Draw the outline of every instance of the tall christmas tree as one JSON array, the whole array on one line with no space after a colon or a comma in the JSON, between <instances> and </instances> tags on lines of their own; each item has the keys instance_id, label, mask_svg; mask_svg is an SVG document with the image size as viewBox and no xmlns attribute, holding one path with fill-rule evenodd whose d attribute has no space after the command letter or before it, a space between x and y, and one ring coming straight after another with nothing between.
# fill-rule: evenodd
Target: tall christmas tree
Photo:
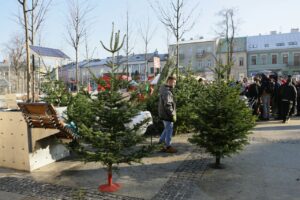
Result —
<instances>
[{"instance_id":1,"label":"tall christmas tree","mask_svg":"<svg viewBox=\"0 0 300 200\"><path fill-rule=\"evenodd\" d=\"M115 53L121 49L123 43L119 43L120 32L115 33L113 28L110 44L110 48L108 48L101 43L106 50L112 53L112 59L107 65L111 68L110 79L110 88L104 91L98 93L97 98L91 98L86 95L78 95L77 100L72 101L74 104L69 106L68 114L70 114L69 118L73 120L78 128L79 144L73 146L74 150L87 162L100 162L107 167L108 175L108 183L104 185L99 186L99 190L105 192L112 192L117 190L121 185L112 182L112 177L113 167L116 168L118 164L123 163L140 162L140 159L147 155L151 150L152 146L140 144L145 140L144 136L137 134L137 131L147 120L133 126L129 125L134 117L138 115L139 111L136 104L124 99L119 91L119 81L115 74L116 68L114 58Z\"/></svg>"}]
</instances>

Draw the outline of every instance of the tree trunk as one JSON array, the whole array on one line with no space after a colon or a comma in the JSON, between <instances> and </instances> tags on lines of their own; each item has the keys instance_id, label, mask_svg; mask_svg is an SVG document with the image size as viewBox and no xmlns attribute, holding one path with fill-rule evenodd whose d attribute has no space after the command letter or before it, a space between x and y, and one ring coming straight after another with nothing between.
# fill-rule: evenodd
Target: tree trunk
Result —
<instances>
[{"instance_id":1,"label":"tree trunk","mask_svg":"<svg viewBox=\"0 0 300 200\"><path fill-rule=\"evenodd\" d=\"M30 99L30 82L31 78L30 73L30 52L29 45L28 30L27 13L26 8L27 2L28 1L24 0L23 7L24 20L25 28L25 33L26 49L26 57L27 73L27 101L31 100Z\"/></svg>"},{"instance_id":2,"label":"tree trunk","mask_svg":"<svg viewBox=\"0 0 300 200\"><path fill-rule=\"evenodd\" d=\"M32 94L32 102L35 102L35 75L34 77L35 71L35 58L33 54L32 57L32 71L31 75L32 79L31 84L32 88L31 86ZM31 21L32 19L31 26L31 44L34 45L34 30L35 32L34 27L34 12L32 9L31 13ZM35 4L34 0L32 0L32 8L33 10L34 8L34 4Z\"/></svg>"},{"instance_id":3,"label":"tree trunk","mask_svg":"<svg viewBox=\"0 0 300 200\"><path fill-rule=\"evenodd\" d=\"M109 165L108 170L108 185L111 186L112 186L112 165Z\"/></svg>"},{"instance_id":4,"label":"tree trunk","mask_svg":"<svg viewBox=\"0 0 300 200\"><path fill-rule=\"evenodd\" d=\"M221 157L221 154L219 153L217 153L216 156L215 165L216 167L220 167L221 162L220 164Z\"/></svg>"},{"instance_id":5,"label":"tree trunk","mask_svg":"<svg viewBox=\"0 0 300 200\"><path fill-rule=\"evenodd\" d=\"M177 38L176 47L176 74L178 80L179 78L179 60L180 62L179 57L179 38Z\"/></svg>"},{"instance_id":6,"label":"tree trunk","mask_svg":"<svg viewBox=\"0 0 300 200\"><path fill-rule=\"evenodd\" d=\"M32 85L31 83L32 87L31 86L32 94L32 102L35 102L35 58L33 54L32 57L32 74L31 72L32 76L31 74L32 80Z\"/></svg>"},{"instance_id":7,"label":"tree trunk","mask_svg":"<svg viewBox=\"0 0 300 200\"><path fill-rule=\"evenodd\" d=\"M76 88L78 94L79 91L79 73L78 75L79 70L78 67L79 69L78 62L78 49L77 48L75 49L76 53L76 62L75 60L76 64L76 79L75 77L76 81Z\"/></svg>"}]
</instances>

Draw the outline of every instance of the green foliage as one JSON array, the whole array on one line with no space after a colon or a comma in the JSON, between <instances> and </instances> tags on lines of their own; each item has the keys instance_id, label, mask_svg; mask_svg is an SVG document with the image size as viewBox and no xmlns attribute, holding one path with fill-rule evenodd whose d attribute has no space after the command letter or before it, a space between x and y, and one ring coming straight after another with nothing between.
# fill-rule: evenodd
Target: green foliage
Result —
<instances>
[{"instance_id":1,"label":"green foliage","mask_svg":"<svg viewBox=\"0 0 300 200\"><path fill-rule=\"evenodd\" d=\"M195 100L199 94L200 96L202 92L203 85L198 82L191 74L192 73L188 73L186 77L181 77L177 82L175 89L175 96L177 108L177 120L175 123L175 132L178 133L188 133L193 131L194 127L192 121L194 110L197 105L198 104L194 104Z\"/></svg>"},{"instance_id":2,"label":"green foliage","mask_svg":"<svg viewBox=\"0 0 300 200\"><path fill-rule=\"evenodd\" d=\"M140 126L147 122L145 121L131 128L125 125L132 121L130 120L137 115L139 111L131 102L123 100L121 94L116 91L105 91L99 93L96 99L92 99L86 96L78 94L79 96L73 101L68 110L68 117L73 120L78 127L78 134L80 138L79 144L73 148L86 162L100 162L110 168L114 164L124 163L139 162L141 158L147 155L151 149L151 147L144 145L136 146L146 140L142 135L138 135L137 131Z\"/></svg>"},{"instance_id":3,"label":"green foliage","mask_svg":"<svg viewBox=\"0 0 300 200\"><path fill-rule=\"evenodd\" d=\"M95 122L91 120L91 116L93 116L92 104L92 100L89 95L82 92L79 92L76 96L72 97L70 102L67 108L68 122L76 122L76 125L79 126L85 124L85 125L90 127Z\"/></svg>"},{"instance_id":4,"label":"green foliage","mask_svg":"<svg viewBox=\"0 0 300 200\"><path fill-rule=\"evenodd\" d=\"M68 91L65 85L62 81L48 79L46 82L42 83L41 90L42 93L45 94L45 97L42 97L41 100L51 104L55 106L66 106L68 105L70 101L71 95Z\"/></svg>"},{"instance_id":5,"label":"green foliage","mask_svg":"<svg viewBox=\"0 0 300 200\"><path fill-rule=\"evenodd\" d=\"M255 126L255 118L251 113L250 109L246 105L239 97L239 92L238 88L231 86L223 81L219 81L209 85L207 85L203 88L202 93L197 96L194 103L195 104L194 111L196 115L193 115L194 124L197 131L189 141L201 147L203 147L216 158L216 165L220 165L220 159L242 150L243 146L248 143L247 136L250 132L249 131Z\"/></svg>"},{"instance_id":6,"label":"green foliage","mask_svg":"<svg viewBox=\"0 0 300 200\"><path fill-rule=\"evenodd\" d=\"M128 125L134 117L138 115L139 111L139 105L136 104L136 101L126 100L119 91L120 88L118 86L123 84L114 72L114 54L122 46L118 46L119 42L119 33L115 35L115 42L113 42L114 32L113 30L110 48L104 48L112 53L112 71L110 77L110 90L106 90L98 93L97 97L93 98L86 94L78 94L73 100L69 106L68 113L69 120L72 120L76 125L78 130L79 140L77 145L72 145L72 147L85 162L100 162L108 168L108 172L110 175L113 165L123 163L140 162L140 159L145 156L151 151L153 147L148 145L141 145L145 140L144 136L138 134L138 129L148 121L146 120L134 126ZM95 78L96 83L100 81L99 79Z\"/></svg>"}]
</instances>

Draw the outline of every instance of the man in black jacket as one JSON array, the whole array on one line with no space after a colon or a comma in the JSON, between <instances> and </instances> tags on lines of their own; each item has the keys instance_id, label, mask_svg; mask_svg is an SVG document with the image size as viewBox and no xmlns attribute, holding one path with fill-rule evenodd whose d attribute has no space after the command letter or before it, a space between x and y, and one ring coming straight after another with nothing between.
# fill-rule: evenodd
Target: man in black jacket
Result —
<instances>
[{"instance_id":1,"label":"man in black jacket","mask_svg":"<svg viewBox=\"0 0 300 200\"><path fill-rule=\"evenodd\" d=\"M281 116L283 123L284 123L289 120L289 116L291 115L293 111L292 110L293 107L296 108L297 102L297 91L295 87L292 83L291 76L289 76L286 83L281 86L279 90L280 100L281 100L280 103L281 110L280 108Z\"/></svg>"},{"instance_id":2,"label":"man in black jacket","mask_svg":"<svg viewBox=\"0 0 300 200\"><path fill-rule=\"evenodd\" d=\"M160 93L158 111L160 119L163 120L164 128L160 138L159 143L164 143L165 147L162 151L169 153L175 153L178 151L173 147L171 146L171 142L173 131L174 122L176 121L176 105L173 93L173 88L175 87L176 83L176 78L172 76L169 76L165 85L161 85L159 93Z\"/></svg>"}]
</instances>

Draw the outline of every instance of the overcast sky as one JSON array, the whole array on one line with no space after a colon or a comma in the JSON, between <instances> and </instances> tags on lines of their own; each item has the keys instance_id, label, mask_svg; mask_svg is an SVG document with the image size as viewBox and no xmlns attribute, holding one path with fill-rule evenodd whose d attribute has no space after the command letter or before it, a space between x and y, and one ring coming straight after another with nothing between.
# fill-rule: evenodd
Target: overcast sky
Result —
<instances>
[{"instance_id":1,"label":"overcast sky","mask_svg":"<svg viewBox=\"0 0 300 200\"><path fill-rule=\"evenodd\" d=\"M217 14L221 9L234 7L238 10L237 15L240 23L237 36L247 36L262 34L267 34L273 30L284 33L289 32L291 28L300 28L300 0L186 0L187 4L186 11L189 11L194 5L200 4L195 12L196 20L196 24L192 30L185 34L184 38L188 39L194 37L214 38L216 35L217 24L220 19ZM132 40L131 42L134 47L134 53L144 53L144 46L139 31L140 24L145 24L149 16L151 22L152 28L155 29L153 38L149 46L149 52L153 52L156 48L160 53L167 53L167 32L163 25L158 21L156 15L149 5L147 0L86 0L93 9L89 16L89 37L88 41L91 51L95 49L94 58L104 58L109 55L100 45L100 39L106 44L108 44L111 32L111 23L115 22L116 29L121 29L121 34L125 34L126 20L126 11L128 7L129 12ZM52 0L52 4L49 11L41 34L42 38L41 42L42 46L57 48L63 51L72 58L74 58L74 51L67 42L66 20L68 11L67 3L71 0ZM19 24L17 24L15 15L20 11L20 6L17 0L0 0L0 61L6 57L4 44L8 42L13 34L23 33ZM166 7L169 0L160 0ZM80 54L80 58L83 59L85 55L83 49ZM174 37L171 37L171 42L174 42ZM125 52L121 51L122 55ZM149 0L153 2L156 0Z\"/></svg>"}]
</instances>

